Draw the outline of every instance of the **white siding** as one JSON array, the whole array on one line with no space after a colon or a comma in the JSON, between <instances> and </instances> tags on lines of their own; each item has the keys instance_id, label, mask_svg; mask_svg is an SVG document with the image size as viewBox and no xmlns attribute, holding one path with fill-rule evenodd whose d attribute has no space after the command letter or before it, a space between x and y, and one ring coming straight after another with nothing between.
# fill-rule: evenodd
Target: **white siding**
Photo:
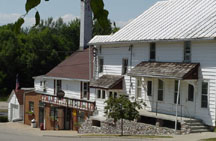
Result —
<instances>
[{"instance_id":1,"label":"white siding","mask_svg":"<svg viewBox=\"0 0 216 141\"><path fill-rule=\"evenodd\" d=\"M191 61L195 63L200 63L201 65L200 76L198 81L181 81L181 104L184 105L182 108L179 105L179 114L181 113L186 116L191 116L203 120L206 124L211 125L215 125L215 120L216 100L215 102L216 94L216 41L193 41L191 49ZM149 61L149 43L140 44L134 45L132 53L132 64L130 67L131 57L131 53L129 49L129 45L110 45L102 46L102 53L97 55L104 58L104 72L95 76L97 78L105 74L116 75L121 75L122 63L122 58L128 58L129 66L129 70L138 64L142 61ZM163 62L182 62L184 57L184 42L156 42L156 61ZM174 97L174 79L164 79L164 101L160 102L159 106L164 113L169 113L173 114L175 112ZM201 108L201 83L203 79L209 81L209 108ZM136 89L136 79L125 75L125 79L124 90L130 97L130 98L135 97ZM153 97L146 97L145 82L142 90L143 92L143 99L157 101L158 79L154 78L156 79L152 79L153 83ZM194 87L194 102L187 101L188 95L188 84L192 84ZM103 109L102 107L103 101L97 99L97 105L100 105L99 109ZM149 109L154 110L155 106L155 103L148 103L152 107ZM149 79L145 78L144 82ZM97 65L96 67L96 75L97 73Z\"/></svg>"},{"instance_id":2,"label":"white siding","mask_svg":"<svg viewBox=\"0 0 216 141\"><path fill-rule=\"evenodd\" d=\"M8 104L8 120L11 121L17 119L23 119L23 106L20 106L17 98L16 97L15 93L13 92L12 91L12 96L11 96L9 101Z\"/></svg>"}]
</instances>

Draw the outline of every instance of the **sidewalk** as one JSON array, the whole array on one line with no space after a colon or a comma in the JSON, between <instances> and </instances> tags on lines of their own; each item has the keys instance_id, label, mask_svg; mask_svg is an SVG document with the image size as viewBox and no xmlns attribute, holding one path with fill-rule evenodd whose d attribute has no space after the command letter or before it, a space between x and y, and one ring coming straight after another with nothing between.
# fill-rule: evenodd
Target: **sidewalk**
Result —
<instances>
[{"instance_id":1,"label":"sidewalk","mask_svg":"<svg viewBox=\"0 0 216 141\"><path fill-rule=\"evenodd\" d=\"M18 134L25 135L43 136L56 137L75 138L102 138L100 139L107 138L115 138L128 139L133 138L131 139L136 139L136 137L129 137L131 136L122 137L106 136L101 136L97 135L95 136L91 136L79 134L76 131L58 130L57 131L49 130L42 131L38 128L32 128L28 125L24 125L23 123L19 122L10 122L6 123L0 123L0 128L4 128L4 131L11 132ZM149 140L166 141L198 141L202 139L211 138L216 138L216 133L212 132L205 132L203 133L198 133L186 135L170 135L174 137L172 138L155 138ZM139 137L137 137L137 139L142 139ZM143 139L145 139L144 137Z\"/></svg>"},{"instance_id":2,"label":"sidewalk","mask_svg":"<svg viewBox=\"0 0 216 141\"><path fill-rule=\"evenodd\" d=\"M12 131L18 134L25 134L23 135L27 134L39 136L65 136L67 137L78 136L78 133L75 131L67 130L69 131L65 130L55 130L57 131L51 130L44 130L42 131L38 128L32 128L31 126L23 124L22 122L9 122L5 123L0 123L0 128L4 128L9 131L14 130Z\"/></svg>"}]
</instances>

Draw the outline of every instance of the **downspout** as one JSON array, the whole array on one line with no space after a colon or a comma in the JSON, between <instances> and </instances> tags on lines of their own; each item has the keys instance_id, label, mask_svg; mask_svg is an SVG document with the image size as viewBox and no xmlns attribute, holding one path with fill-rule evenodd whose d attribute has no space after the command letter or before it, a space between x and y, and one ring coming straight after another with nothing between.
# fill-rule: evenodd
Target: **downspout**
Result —
<instances>
[{"instance_id":1,"label":"downspout","mask_svg":"<svg viewBox=\"0 0 216 141\"><path fill-rule=\"evenodd\" d=\"M178 105L179 101L180 89L181 80L178 80L178 92L176 102L176 113L175 126L175 134L177 130L177 125L178 111Z\"/></svg>"}]
</instances>

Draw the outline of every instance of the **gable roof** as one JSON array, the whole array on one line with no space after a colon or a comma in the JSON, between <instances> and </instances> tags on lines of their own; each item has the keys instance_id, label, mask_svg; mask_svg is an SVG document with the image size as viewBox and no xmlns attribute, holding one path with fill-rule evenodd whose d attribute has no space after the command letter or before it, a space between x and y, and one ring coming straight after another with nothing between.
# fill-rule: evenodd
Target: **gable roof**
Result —
<instances>
[{"instance_id":1,"label":"gable roof","mask_svg":"<svg viewBox=\"0 0 216 141\"><path fill-rule=\"evenodd\" d=\"M162 1L158 2L135 19L117 32L115 34L107 36L96 36L88 43L91 44L117 43L126 42L148 42L164 40L180 40L203 39L214 39L216 36L216 0L168 0L166 1Z\"/></svg>"},{"instance_id":2,"label":"gable roof","mask_svg":"<svg viewBox=\"0 0 216 141\"><path fill-rule=\"evenodd\" d=\"M198 79L198 69L200 65L199 63L186 63L178 62L180 63L174 62L147 62L143 61L132 69L128 74L130 76L139 76L146 77L165 78L184 79Z\"/></svg>"},{"instance_id":3,"label":"gable roof","mask_svg":"<svg viewBox=\"0 0 216 141\"><path fill-rule=\"evenodd\" d=\"M85 49L84 51L77 51L67 58L62 62L59 64L49 72L44 76L46 77L56 77L63 78L80 79L89 80L89 49ZM91 59L93 58L92 56Z\"/></svg>"}]
</instances>

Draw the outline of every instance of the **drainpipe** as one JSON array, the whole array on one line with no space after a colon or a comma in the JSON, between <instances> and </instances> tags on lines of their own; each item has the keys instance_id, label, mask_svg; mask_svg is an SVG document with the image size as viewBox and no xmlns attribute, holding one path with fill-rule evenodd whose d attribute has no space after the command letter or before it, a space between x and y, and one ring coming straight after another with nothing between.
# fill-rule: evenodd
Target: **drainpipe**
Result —
<instances>
[{"instance_id":1,"label":"drainpipe","mask_svg":"<svg viewBox=\"0 0 216 141\"><path fill-rule=\"evenodd\" d=\"M178 92L176 102L176 113L175 126L175 133L177 130L177 125L178 111L178 105L180 92L180 88L181 80L178 80Z\"/></svg>"}]
</instances>

